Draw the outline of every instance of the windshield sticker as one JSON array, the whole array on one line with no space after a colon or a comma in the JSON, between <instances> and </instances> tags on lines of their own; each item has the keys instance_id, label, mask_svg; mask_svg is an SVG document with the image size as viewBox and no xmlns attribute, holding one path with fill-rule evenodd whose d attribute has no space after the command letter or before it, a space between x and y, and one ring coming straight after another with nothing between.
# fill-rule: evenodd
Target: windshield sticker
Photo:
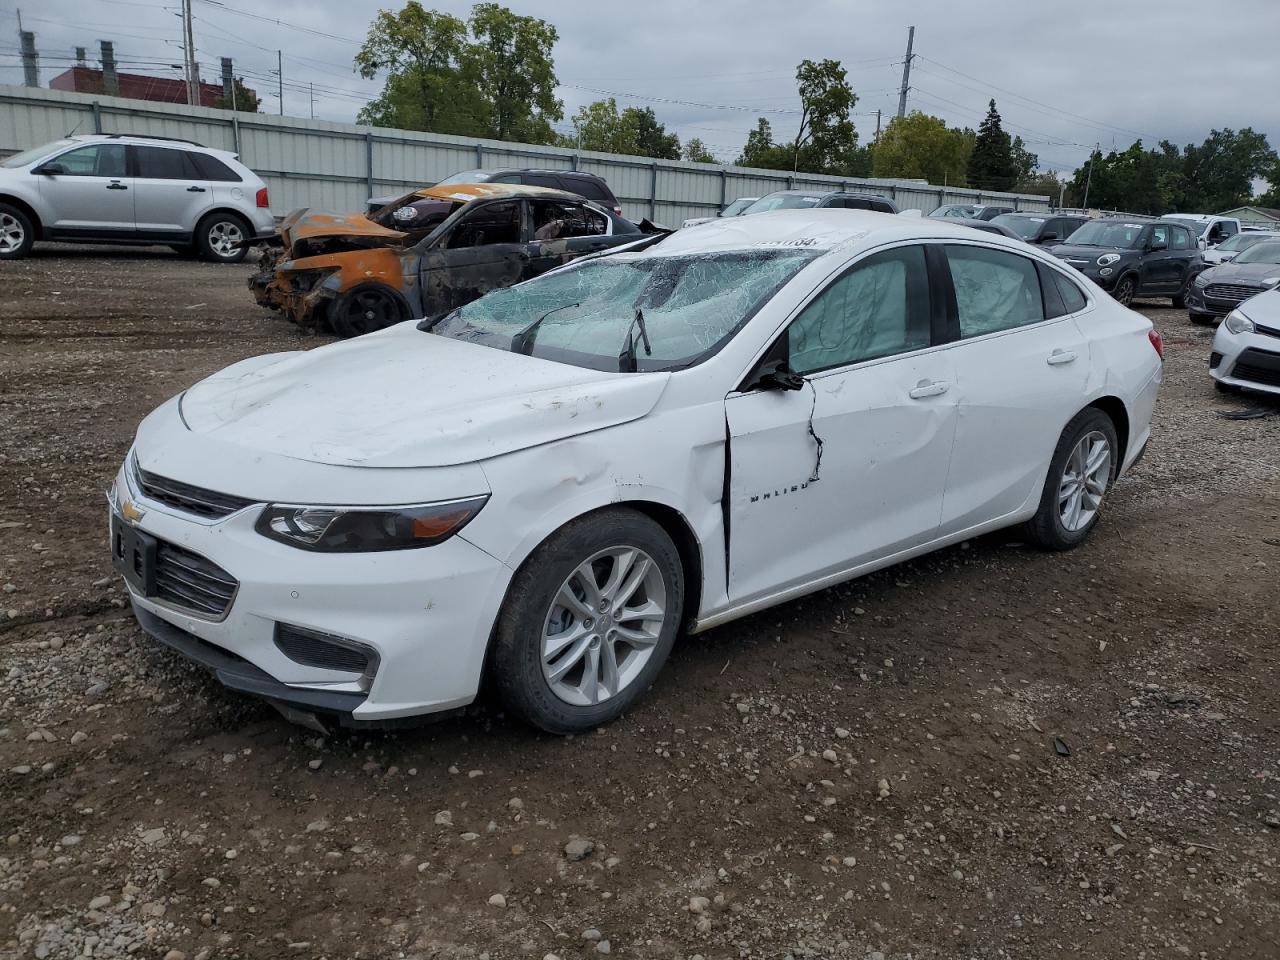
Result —
<instances>
[{"instance_id":1,"label":"windshield sticker","mask_svg":"<svg viewBox=\"0 0 1280 960\"><path fill-rule=\"evenodd\" d=\"M761 247L793 247L810 248L824 245L822 239L811 237L784 240L770 240L758 241L752 246Z\"/></svg>"}]
</instances>

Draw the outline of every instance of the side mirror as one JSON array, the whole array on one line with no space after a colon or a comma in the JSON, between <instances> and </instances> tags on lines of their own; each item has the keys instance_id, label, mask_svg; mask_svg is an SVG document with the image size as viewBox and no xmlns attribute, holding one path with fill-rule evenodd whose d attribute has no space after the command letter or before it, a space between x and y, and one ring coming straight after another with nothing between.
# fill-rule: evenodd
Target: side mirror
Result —
<instances>
[{"instance_id":1,"label":"side mirror","mask_svg":"<svg viewBox=\"0 0 1280 960\"><path fill-rule=\"evenodd\" d=\"M52 176L65 174L66 170L64 166L55 162L49 162L41 165L33 169L32 173L38 175Z\"/></svg>"},{"instance_id":2,"label":"side mirror","mask_svg":"<svg viewBox=\"0 0 1280 960\"><path fill-rule=\"evenodd\" d=\"M767 390L797 391L803 388L805 381L800 375L791 370L787 363L782 360L776 360L765 363L752 386Z\"/></svg>"}]
</instances>

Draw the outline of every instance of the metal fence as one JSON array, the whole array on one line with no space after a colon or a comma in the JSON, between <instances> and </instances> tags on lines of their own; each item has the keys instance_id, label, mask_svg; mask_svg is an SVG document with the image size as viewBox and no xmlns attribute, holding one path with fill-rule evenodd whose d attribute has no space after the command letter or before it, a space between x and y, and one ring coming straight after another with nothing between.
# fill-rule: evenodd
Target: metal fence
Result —
<instances>
[{"instance_id":1,"label":"metal fence","mask_svg":"<svg viewBox=\"0 0 1280 960\"><path fill-rule=\"evenodd\" d=\"M945 203L995 203L1023 210L1049 210L1049 197L932 186L922 181L844 178L710 164L660 160L287 117L281 117L23 87L0 85L0 157L73 133L124 133L184 138L235 152L267 182L276 213L304 206L340 210L363 210L368 198L430 184L463 169L505 166L579 170L604 176L629 216L677 226L684 218L713 215L738 196L759 196L778 189L850 190L889 197L902 209L930 210Z\"/></svg>"}]
</instances>

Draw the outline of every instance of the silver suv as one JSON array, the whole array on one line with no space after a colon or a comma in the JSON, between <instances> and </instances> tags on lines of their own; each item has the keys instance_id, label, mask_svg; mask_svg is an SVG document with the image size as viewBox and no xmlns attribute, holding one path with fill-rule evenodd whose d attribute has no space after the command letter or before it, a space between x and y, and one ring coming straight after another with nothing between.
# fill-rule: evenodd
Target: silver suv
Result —
<instances>
[{"instance_id":1,"label":"silver suv","mask_svg":"<svg viewBox=\"0 0 1280 960\"><path fill-rule=\"evenodd\" d=\"M0 260L24 258L36 240L169 245L184 253L196 253L209 260L231 263L242 260L252 242L276 236L265 184L230 152L207 148L193 142L155 137L116 135L86 135L69 137L0 160Z\"/></svg>"}]
</instances>

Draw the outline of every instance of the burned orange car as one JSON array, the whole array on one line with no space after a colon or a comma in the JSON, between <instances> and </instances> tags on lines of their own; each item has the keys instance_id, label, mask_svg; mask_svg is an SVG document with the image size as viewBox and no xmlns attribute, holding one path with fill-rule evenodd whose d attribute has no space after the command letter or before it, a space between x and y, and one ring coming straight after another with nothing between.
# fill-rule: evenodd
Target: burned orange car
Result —
<instances>
[{"instance_id":1,"label":"burned orange car","mask_svg":"<svg viewBox=\"0 0 1280 960\"><path fill-rule=\"evenodd\" d=\"M336 214L303 209L290 214L278 227L282 248L268 250L248 285L259 303L276 310L304 327L327 330L348 337L370 332L406 319L438 317L496 288L510 286L583 255L640 239L646 230L585 199L559 190L507 184L455 184L414 191L368 214Z\"/></svg>"}]
</instances>

